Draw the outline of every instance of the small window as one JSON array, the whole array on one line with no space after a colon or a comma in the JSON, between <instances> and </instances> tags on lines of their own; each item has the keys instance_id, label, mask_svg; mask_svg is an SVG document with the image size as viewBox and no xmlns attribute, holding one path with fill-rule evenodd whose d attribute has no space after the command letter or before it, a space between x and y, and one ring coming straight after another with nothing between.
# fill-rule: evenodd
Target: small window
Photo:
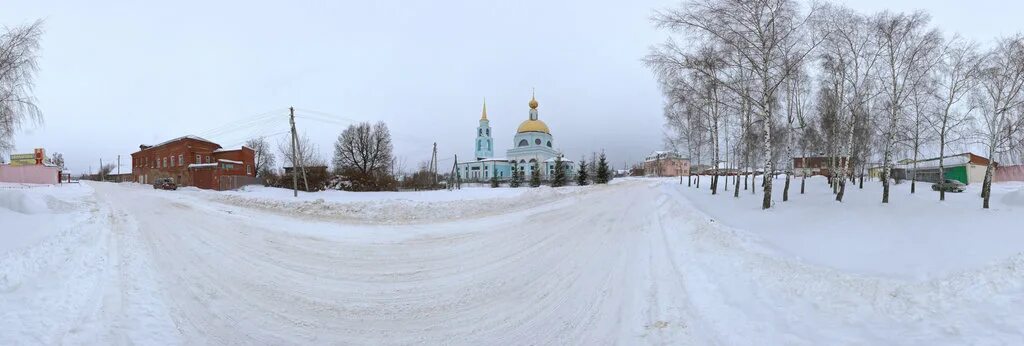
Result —
<instances>
[{"instance_id":1,"label":"small window","mask_svg":"<svg viewBox=\"0 0 1024 346\"><path fill-rule=\"evenodd\" d=\"M534 140L535 144L536 145L541 145L542 142L541 139L538 138Z\"/></svg>"},{"instance_id":2,"label":"small window","mask_svg":"<svg viewBox=\"0 0 1024 346\"><path fill-rule=\"evenodd\" d=\"M206 163L212 163L211 157L210 156L206 156Z\"/></svg>"},{"instance_id":3,"label":"small window","mask_svg":"<svg viewBox=\"0 0 1024 346\"><path fill-rule=\"evenodd\" d=\"M178 166L182 166L184 163L183 154L179 154L178 159Z\"/></svg>"},{"instance_id":4,"label":"small window","mask_svg":"<svg viewBox=\"0 0 1024 346\"><path fill-rule=\"evenodd\" d=\"M550 147L548 148L552 147L552 145L551 141L547 141L546 145L548 146L546 147Z\"/></svg>"},{"instance_id":5,"label":"small window","mask_svg":"<svg viewBox=\"0 0 1024 346\"><path fill-rule=\"evenodd\" d=\"M197 154L195 157L195 159L194 163L198 164L201 163L202 163L201 155Z\"/></svg>"},{"instance_id":6,"label":"small window","mask_svg":"<svg viewBox=\"0 0 1024 346\"><path fill-rule=\"evenodd\" d=\"M170 158L170 165L171 167L175 166L175 158L176 157L172 156Z\"/></svg>"},{"instance_id":7,"label":"small window","mask_svg":"<svg viewBox=\"0 0 1024 346\"><path fill-rule=\"evenodd\" d=\"M246 165L246 173L247 175L251 175L252 174L251 169L251 165Z\"/></svg>"},{"instance_id":8,"label":"small window","mask_svg":"<svg viewBox=\"0 0 1024 346\"><path fill-rule=\"evenodd\" d=\"M528 141L524 139L519 142L518 147L521 147L528 146Z\"/></svg>"},{"instance_id":9,"label":"small window","mask_svg":"<svg viewBox=\"0 0 1024 346\"><path fill-rule=\"evenodd\" d=\"M478 129L478 136L481 136L482 134L482 129Z\"/></svg>"},{"instance_id":10,"label":"small window","mask_svg":"<svg viewBox=\"0 0 1024 346\"><path fill-rule=\"evenodd\" d=\"M165 157L163 159L163 166L164 168L169 167L168 163L168 159L169 158Z\"/></svg>"},{"instance_id":11,"label":"small window","mask_svg":"<svg viewBox=\"0 0 1024 346\"><path fill-rule=\"evenodd\" d=\"M490 135L490 128L487 128L486 131L486 133L489 137Z\"/></svg>"}]
</instances>

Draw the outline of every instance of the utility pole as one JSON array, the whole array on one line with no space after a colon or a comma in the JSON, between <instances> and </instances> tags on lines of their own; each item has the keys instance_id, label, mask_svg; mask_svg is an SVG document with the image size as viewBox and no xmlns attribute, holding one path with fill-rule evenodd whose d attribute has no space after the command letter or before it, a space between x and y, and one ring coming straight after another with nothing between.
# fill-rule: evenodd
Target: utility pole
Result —
<instances>
[{"instance_id":1,"label":"utility pole","mask_svg":"<svg viewBox=\"0 0 1024 346\"><path fill-rule=\"evenodd\" d=\"M118 155L117 158L117 176L119 180L121 177L120 166L121 168L120 159L120 155Z\"/></svg>"},{"instance_id":2,"label":"utility pole","mask_svg":"<svg viewBox=\"0 0 1024 346\"><path fill-rule=\"evenodd\" d=\"M100 158L100 163L99 167L98 174L100 181L104 181L103 172L103 167L102 158Z\"/></svg>"},{"instance_id":3,"label":"utility pole","mask_svg":"<svg viewBox=\"0 0 1024 346\"><path fill-rule=\"evenodd\" d=\"M461 177L456 173L452 178L455 182L456 189L462 190L461 189ZM457 153L454 157L453 169L454 167L456 171L457 173L457 163L458 165Z\"/></svg>"},{"instance_id":4,"label":"utility pole","mask_svg":"<svg viewBox=\"0 0 1024 346\"><path fill-rule=\"evenodd\" d=\"M435 141L433 144L431 163L431 170L433 178L433 185L435 189L438 183L437 164L437 146Z\"/></svg>"},{"instance_id":5,"label":"utility pole","mask_svg":"<svg viewBox=\"0 0 1024 346\"><path fill-rule=\"evenodd\" d=\"M293 196L297 198L297 178L298 178L296 169L297 163L297 139L294 116L294 108L290 106L290 117L291 139L292 161L292 169L293 191Z\"/></svg>"}]
</instances>

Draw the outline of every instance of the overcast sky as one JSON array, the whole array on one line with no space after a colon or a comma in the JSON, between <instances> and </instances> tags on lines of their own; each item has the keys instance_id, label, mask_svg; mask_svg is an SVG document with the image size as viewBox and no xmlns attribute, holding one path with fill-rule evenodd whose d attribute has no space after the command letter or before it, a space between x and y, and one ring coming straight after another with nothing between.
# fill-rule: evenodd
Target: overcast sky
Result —
<instances>
[{"instance_id":1,"label":"overcast sky","mask_svg":"<svg viewBox=\"0 0 1024 346\"><path fill-rule=\"evenodd\" d=\"M628 1L346 1L73 1L17 0L0 3L0 25L11 26L46 19L36 93L46 121L16 136L17 152L28 152L37 147L64 153L69 169L78 174L122 155L122 169L130 169L130 155L141 144L151 144L187 134L201 135L226 147L237 147L248 137L268 134L275 145L288 127L286 107L299 107L298 127L315 141L325 159L331 158L335 137L352 121L385 121L393 132L396 154L411 168L430 157L430 143L437 141L440 157L470 158L482 101L486 96L497 157L509 148L517 125L527 118L531 88L536 88L540 117L550 126L557 147L575 160L585 153L604 149L615 166L641 159L648 152L662 147L662 99L652 74L639 62L651 45L663 42L669 33L656 31L648 21L653 10L680 3L666 0ZM866 11L927 9L938 27L987 43L994 37L1024 30L1024 1L965 0L847 1L848 6ZM241 123L264 113L277 115L258 122Z\"/></svg>"}]
</instances>

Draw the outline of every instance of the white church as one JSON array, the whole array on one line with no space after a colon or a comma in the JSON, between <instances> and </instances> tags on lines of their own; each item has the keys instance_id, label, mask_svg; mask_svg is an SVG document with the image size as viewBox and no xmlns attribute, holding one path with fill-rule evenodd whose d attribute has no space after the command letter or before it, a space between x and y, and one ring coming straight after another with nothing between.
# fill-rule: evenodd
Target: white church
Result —
<instances>
[{"instance_id":1,"label":"white church","mask_svg":"<svg viewBox=\"0 0 1024 346\"><path fill-rule=\"evenodd\" d=\"M520 124L513 139L513 147L507 150L505 157L498 158L494 157L493 139L485 102L479 122L475 144L475 152L476 160L467 162L459 162L456 167L459 177L464 181L487 181L496 176L501 182L510 179L514 164L527 182L531 175L535 164L541 171L542 180L550 180L555 174L555 158L561 154L554 148L554 140L549 128L543 121L539 119L538 104L534 96L529 102L529 117ZM566 171L567 180L575 175L575 163L562 157L563 167Z\"/></svg>"}]
</instances>

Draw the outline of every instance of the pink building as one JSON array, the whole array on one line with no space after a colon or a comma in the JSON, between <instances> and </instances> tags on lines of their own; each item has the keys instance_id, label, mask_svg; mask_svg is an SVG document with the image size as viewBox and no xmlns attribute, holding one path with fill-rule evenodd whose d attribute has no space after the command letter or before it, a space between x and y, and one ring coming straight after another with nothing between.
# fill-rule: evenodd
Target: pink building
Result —
<instances>
[{"instance_id":1,"label":"pink building","mask_svg":"<svg viewBox=\"0 0 1024 346\"><path fill-rule=\"evenodd\" d=\"M690 164L689 159L681 157L678 153L669 151L655 151L645 159L644 166L644 172L646 176L657 176L661 177L682 176L688 176L690 173Z\"/></svg>"},{"instance_id":2,"label":"pink building","mask_svg":"<svg viewBox=\"0 0 1024 346\"><path fill-rule=\"evenodd\" d=\"M0 166L0 182L35 184L57 184L59 179L60 171L58 167L45 165L24 165L18 166L5 164Z\"/></svg>"}]
</instances>

